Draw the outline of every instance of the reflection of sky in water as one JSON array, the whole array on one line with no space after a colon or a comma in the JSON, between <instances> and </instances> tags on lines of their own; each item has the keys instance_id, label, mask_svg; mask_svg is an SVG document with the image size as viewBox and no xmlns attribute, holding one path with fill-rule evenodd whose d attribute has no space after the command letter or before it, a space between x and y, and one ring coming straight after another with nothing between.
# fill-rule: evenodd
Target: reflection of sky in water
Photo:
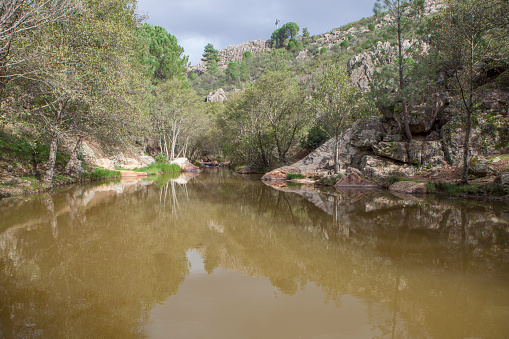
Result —
<instances>
[{"instance_id":1,"label":"reflection of sky in water","mask_svg":"<svg viewBox=\"0 0 509 339\"><path fill-rule=\"evenodd\" d=\"M191 277L195 275L206 275L207 273L204 266L204 262L201 256L197 250L193 249L194 250L189 250L186 254L189 264L189 274Z\"/></svg>"},{"instance_id":2,"label":"reflection of sky in water","mask_svg":"<svg viewBox=\"0 0 509 339\"><path fill-rule=\"evenodd\" d=\"M211 274L206 274L202 258L197 250L190 250L186 254L190 264L190 274L182 284L177 295L172 296L152 309L148 323L144 328L143 335L152 338L336 338L340 332L343 338L369 338L382 335L378 329L374 327L369 315L371 310L376 309L377 317L390 319L391 315L385 306L370 305L358 298L348 295L341 296L341 300L329 300L315 283L308 283L291 296L284 294L273 286L268 277L251 277L219 267Z\"/></svg>"}]
</instances>

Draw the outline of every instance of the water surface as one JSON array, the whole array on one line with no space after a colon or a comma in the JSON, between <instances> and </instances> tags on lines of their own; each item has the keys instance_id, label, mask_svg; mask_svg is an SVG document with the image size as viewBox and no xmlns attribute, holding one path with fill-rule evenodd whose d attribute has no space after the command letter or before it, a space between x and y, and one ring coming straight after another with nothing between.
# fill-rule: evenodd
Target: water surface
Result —
<instances>
[{"instance_id":1,"label":"water surface","mask_svg":"<svg viewBox=\"0 0 509 339\"><path fill-rule=\"evenodd\" d=\"M256 178L242 177L226 170L192 176L151 178L147 180L78 186L60 192L23 199L0 200L0 337L189 338L507 338L509 334L509 209L505 204L397 196L384 192L317 190L305 186L265 185Z\"/></svg>"}]
</instances>

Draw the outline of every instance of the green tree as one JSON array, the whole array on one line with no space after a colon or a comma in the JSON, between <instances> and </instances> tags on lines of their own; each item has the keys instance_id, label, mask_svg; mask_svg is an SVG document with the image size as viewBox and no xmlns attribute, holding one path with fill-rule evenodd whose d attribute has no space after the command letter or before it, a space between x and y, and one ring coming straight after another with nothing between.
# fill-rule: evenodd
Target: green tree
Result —
<instances>
[{"instance_id":1,"label":"green tree","mask_svg":"<svg viewBox=\"0 0 509 339\"><path fill-rule=\"evenodd\" d=\"M154 96L151 103L151 118L156 137L159 141L161 152L166 154L167 158L171 160L179 156L190 157L194 155L191 151L196 149L201 137L205 135L204 129L210 124L206 121L205 109L203 101L190 86L187 81L179 79L175 79L156 85L153 90Z\"/></svg>"},{"instance_id":2,"label":"green tree","mask_svg":"<svg viewBox=\"0 0 509 339\"><path fill-rule=\"evenodd\" d=\"M28 66L37 81L27 81L22 83L30 97L30 110L27 118L44 130L50 141L50 153L43 180L48 183L52 183L58 146L63 138L82 134L98 136L103 140L116 140L134 131L133 125L139 117L135 116L137 109L133 102L132 97L143 84L137 83L143 79L142 69L137 68L136 58L136 42L135 29L140 20L133 11L131 1L105 0L99 3L91 0L84 2L83 11L58 25L48 25L39 31L37 44L32 47L37 48L39 58Z\"/></svg>"},{"instance_id":3,"label":"green tree","mask_svg":"<svg viewBox=\"0 0 509 339\"><path fill-rule=\"evenodd\" d=\"M463 106L465 133L464 137L462 182L467 184L470 152L470 139L472 127L472 118L477 101L476 94L476 78L478 74L479 67L489 61L493 62L505 54L505 62L507 62L507 47L509 43L509 7L506 0L451 0L447 2L447 6L434 21L434 41L442 67L451 75L452 87L461 99Z\"/></svg>"},{"instance_id":4,"label":"green tree","mask_svg":"<svg viewBox=\"0 0 509 339\"><path fill-rule=\"evenodd\" d=\"M240 79L240 68L238 63L234 62L230 62L227 67L226 72L227 75L231 81L236 82Z\"/></svg>"},{"instance_id":5,"label":"green tree","mask_svg":"<svg viewBox=\"0 0 509 339\"><path fill-rule=\"evenodd\" d=\"M288 38L288 31L282 28L278 28L273 32L271 36L271 40L275 43L275 46L276 48L281 47L285 44L285 42Z\"/></svg>"},{"instance_id":6,"label":"green tree","mask_svg":"<svg viewBox=\"0 0 509 339\"><path fill-rule=\"evenodd\" d=\"M403 122L404 132L408 140L412 140L412 136L409 125L409 118L407 100L405 90L403 50L403 39L402 35L405 27L404 26L407 14L406 9L411 4L412 0L376 0L374 11L376 15L380 15L383 12L388 12L394 20L397 32L398 50L398 69L399 87L398 100L402 103L403 111L402 113L403 117Z\"/></svg>"},{"instance_id":7,"label":"green tree","mask_svg":"<svg viewBox=\"0 0 509 339\"><path fill-rule=\"evenodd\" d=\"M293 22L291 22L284 24L282 27L282 29L286 31L286 35L291 39L295 39L297 36L300 30L300 28L297 24Z\"/></svg>"},{"instance_id":8,"label":"green tree","mask_svg":"<svg viewBox=\"0 0 509 339\"><path fill-rule=\"evenodd\" d=\"M205 46L202 60L206 62L214 61L219 62L220 58L218 56L218 52L214 47L213 45L209 43Z\"/></svg>"},{"instance_id":9,"label":"green tree","mask_svg":"<svg viewBox=\"0 0 509 339\"><path fill-rule=\"evenodd\" d=\"M176 77L183 77L189 64L188 57L183 55L184 49L178 45L176 37L169 33L162 26L153 26L145 22L138 30L138 35L141 40L141 45L149 47L140 54L141 63L147 66L148 70L148 74L156 80L161 81L167 80Z\"/></svg>"},{"instance_id":10,"label":"green tree","mask_svg":"<svg viewBox=\"0 0 509 339\"><path fill-rule=\"evenodd\" d=\"M369 115L373 111L360 90L351 84L350 80L346 73L336 65L328 67L324 73L318 86L317 91L313 96L312 105L317 111L319 125L322 129L330 138L334 138L334 169L335 173L339 173L339 154L340 138L343 132L355 122Z\"/></svg>"},{"instance_id":11,"label":"green tree","mask_svg":"<svg viewBox=\"0 0 509 339\"><path fill-rule=\"evenodd\" d=\"M225 115L221 120L222 130L226 140L225 151L238 162L253 162L266 168L277 162L282 163L286 161L288 152L292 146L296 144L303 129L308 122L309 116L304 104L306 98L303 92L299 87L296 80L291 78L289 73L280 71L266 73L253 85L248 87L241 93L227 102Z\"/></svg>"}]
</instances>

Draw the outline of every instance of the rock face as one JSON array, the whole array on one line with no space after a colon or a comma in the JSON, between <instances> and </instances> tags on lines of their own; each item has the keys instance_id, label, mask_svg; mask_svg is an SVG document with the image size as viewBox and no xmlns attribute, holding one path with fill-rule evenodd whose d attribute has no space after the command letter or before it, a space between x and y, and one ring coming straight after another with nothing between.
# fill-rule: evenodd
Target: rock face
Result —
<instances>
[{"instance_id":1,"label":"rock face","mask_svg":"<svg viewBox=\"0 0 509 339\"><path fill-rule=\"evenodd\" d=\"M248 51L254 56L259 56L263 54L272 50L270 41L259 40L250 41L244 42L238 45L231 45L224 49L218 50L218 54L219 60L218 64L220 69L225 69L230 62L241 62L243 58L244 53ZM206 63L204 61L200 61L199 65L192 66L188 68L188 72L194 71L199 74L201 74L207 71Z\"/></svg>"},{"instance_id":2,"label":"rock face","mask_svg":"<svg viewBox=\"0 0 509 339\"><path fill-rule=\"evenodd\" d=\"M186 158L177 158L170 162L170 164L175 164L179 166L185 172L197 173L201 171L198 167L194 165Z\"/></svg>"},{"instance_id":3,"label":"rock face","mask_svg":"<svg viewBox=\"0 0 509 339\"><path fill-rule=\"evenodd\" d=\"M419 183L408 181L401 181L393 184L389 187L389 191L394 192L408 194L423 194L427 193L427 189L425 184L423 183Z\"/></svg>"},{"instance_id":4,"label":"rock face","mask_svg":"<svg viewBox=\"0 0 509 339\"><path fill-rule=\"evenodd\" d=\"M206 98L205 102L222 102L226 100L227 100L227 98L226 94L222 88L220 88L214 92L210 92Z\"/></svg>"}]
</instances>

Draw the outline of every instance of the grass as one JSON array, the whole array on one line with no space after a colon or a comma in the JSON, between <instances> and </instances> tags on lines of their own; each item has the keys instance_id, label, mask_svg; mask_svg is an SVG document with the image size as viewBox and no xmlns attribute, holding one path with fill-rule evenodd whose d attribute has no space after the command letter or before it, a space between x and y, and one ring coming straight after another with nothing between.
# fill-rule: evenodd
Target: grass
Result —
<instances>
[{"instance_id":1,"label":"grass","mask_svg":"<svg viewBox=\"0 0 509 339\"><path fill-rule=\"evenodd\" d=\"M305 178L305 176L299 173L288 173L286 176L286 180L301 179Z\"/></svg>"},{"instance_id":2,"label":"grass","mask_svg":"<svg viewBox=\"0 0 509 339\"><path fill-rule=\"evenodd\" d=\"M95 168L95 170L91 172L82 173L80 177L85 180L96 181L98 181L108 179L117 178L121 176L121 175L120 171L103 169L101 168Z\"/></svg>"},{"instance_id":3,"label":"grass","mask_svg":"<svg viewBox=\"0 0 509 339\"><path fill-rule=\"evenodd\" d=\"M400 181L415 181L417 180L410 179L400 175L401 174L397 174L393 173L386 177L384 178L381 183L382 188L388 189L386 188L388 188L393 184Z\"/></svg>"},{"instance_id":4,"label":"grass","mask_svg":"<svg viewBox=\"0 0 509 339\"><path fill-rule=\"evenodd\" d=\"M166 162L155 162L143 168L134 169L133 171L138 172L145 172L149 174L160 174L164 173L181 172L182 170L178 165L174 164L170 164Z\"/></svg>"},{"instance_id":5,"label":"grass","mask_svg":"<svg viewBox=\"0 0 509 339\"><path fill-rule=\"evenodd\" d=\"M505 196L509 195L509 190L504 188L500 185L495 183L481 184L470 184L464 185L456 183L442 182L428 182L426 185L429 193L438 193L447 195L452 196L469 195L480 196L493 196L498 197Z\"/></svg>"}]
</instances>

